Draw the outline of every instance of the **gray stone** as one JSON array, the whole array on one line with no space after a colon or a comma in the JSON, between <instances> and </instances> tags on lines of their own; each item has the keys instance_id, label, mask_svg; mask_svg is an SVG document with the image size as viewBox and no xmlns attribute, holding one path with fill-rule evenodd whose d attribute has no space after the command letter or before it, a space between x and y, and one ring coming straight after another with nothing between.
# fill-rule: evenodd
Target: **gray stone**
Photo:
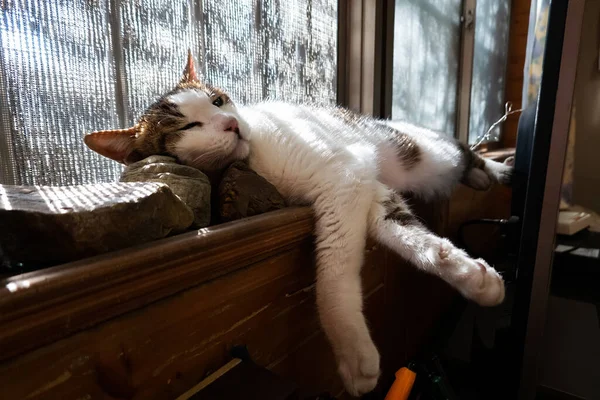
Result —
<instances>
[{"instance_id":1,"label":"gray stone","mask_svg":"<svg viewBox=\"0 0 600 400\"><path fill-rule=\"evenodd\" d=\"M197 169L177 163L174 158L165 156L151 156L128 166L123 172L120 179L123 182L159 182L164 183L187 205L191 208L194 214L194 227L198 228L208 226L210 222L210 216L211 212L210 203L210 195L211 189L209 180L206 175Z\"/></svg>"},{"instance_id":2,"label":"gray stone","mask_svg":"<svg viewBox=\"0 0 600 400\"><path fill-rule=\"evenodd\" d=\"M119 183L84 185L60 187L0 186L0 251L5 261L45 265L66 262L106 252L124 248L165 237L170 233L184 230L192 224L195 215L165 184L149 183Z\"/></svg>"},{"instance_id":3,"label":"gray stone","mask_svg":"<svg viewBox=\"0 0 600 400\"><path fill-rule=\"evenodd\" d=\"M251 169L245 162L237 161L229 166L223 175L219 188L219 216L223 222L235 220L283 208L286 206L284 199L274 186L264 178Z\"/></svg>"}]
</instances>

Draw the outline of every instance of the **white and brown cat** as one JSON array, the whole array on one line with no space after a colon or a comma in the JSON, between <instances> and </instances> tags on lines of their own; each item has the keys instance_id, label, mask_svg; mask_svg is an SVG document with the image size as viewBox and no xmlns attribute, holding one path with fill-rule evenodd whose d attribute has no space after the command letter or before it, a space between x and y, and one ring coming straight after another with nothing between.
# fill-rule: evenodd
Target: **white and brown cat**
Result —
<instances>
[{"instance_id":1,"label":"white and brown cat","mask_svg":"<svg viewBox=\"0 0 600 400\"><path fill-rule=\"evenodd\" d=\"M411 212L401 193L409 193L426 198L448 195L459 182L483 191L496 183L509 183L513 169L509 166L479 157L466 146L431 131L408 124L376 120L339 108L325 108L268 101L252 105L237 107L223 91L198 80L190 53L183 78L175 88L149 107L135 126L129 129L93 132L85 137L85 143L93 150L107 157L128 164L157 153L175 156L180 162L210 173L222 169L235 160L247 160L251 168L271 182L291 205L311 205L316 217L317 284L316 295L320 320L337 358L340 373L349 394L358 395L371 391L376 385L380 371L380 357L371 337L364 317L360 273L368 234L424 271L438 276L457 289L463 296L485 306L497 305L504 300L504 284L499 274L482 259L474 260L447 240L428 231Z\"/></svg>"}]
</instances>

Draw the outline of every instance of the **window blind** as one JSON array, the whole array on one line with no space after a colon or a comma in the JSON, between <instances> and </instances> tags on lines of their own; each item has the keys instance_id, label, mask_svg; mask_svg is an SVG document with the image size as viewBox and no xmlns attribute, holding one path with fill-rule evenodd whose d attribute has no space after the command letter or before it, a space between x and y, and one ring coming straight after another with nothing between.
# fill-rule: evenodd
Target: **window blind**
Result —
<instances>
[{"instance_id":1,"label":"window blind","mask_svg":"<svg viewBox=\"0 0 600 400\"><path fill-rule=\"evenodd\" d=\"M133 124L145 108L160 95L174 86L180 77L188 48L192 49L205 80L228 91L235 102L243 104L267 98L332 104L336 101L335 83L337 52L337 0L36 0L10 0L2 2L0 31L0 184L65 185L114 181L120 174L121 166L88 150L81 141L84 134L99 129L123 127Z\"/></svg>"}]
</instances>

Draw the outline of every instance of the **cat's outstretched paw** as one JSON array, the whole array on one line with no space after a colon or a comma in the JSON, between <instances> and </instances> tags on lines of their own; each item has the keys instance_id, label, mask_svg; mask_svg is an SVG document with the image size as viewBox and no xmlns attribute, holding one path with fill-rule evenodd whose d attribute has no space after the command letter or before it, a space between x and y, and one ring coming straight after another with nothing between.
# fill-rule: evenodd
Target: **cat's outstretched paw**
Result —
<instances>
[{"instance_id":1,"label":"cat's outstretched paw","mask_svg":"<svg viewBox=\"0 0 600 400\"><path fill-rule=\"evenodd\" d=\"M357 397L373 390L377 384L380 373L380 357L376 348L372 342L357 344L345 350L340 356L338 362L338 369L347 392L351 395Z\"/></svg>"},{"instance_id":2,"label":"cat's outstretched paw","mask_svg":"<svg viewBox=\"0 0 600 400\"><path fill-rule=\"evenodd\" d=\"M463 251L453 246L449 241L443 239L436 245L437 253L435 256L435 262L442 270L446 269L447 273L453 275L452 281L454 286L460 291L463 296L477 303L482 306L494 306L500 304L504 300L505 294L505 289L503 280L496 270L490 266L482 259L475 260L471 258Z\"/></svg>"},{"instance_id":3,"label":"cat's outstretched paw","mask_svg":"<svg viewBox=\"0 0 600 400\"><path fill-rule=\"evenodd\" d=\"M483 259L473 260L479 265L480 271L479 288L472 291L472 299L482 306L494 306L502 303L505 297L505 288L503 279L497 271L486 263Z\"/></svg>"},{"instance_id":4,"label":"cat's outstretched paw","mask_svg":"<svg viewBox=\"0 0 600 400\"><path fill-rule=\"evenodd\" d=\"M496 270L481 259L474 260L467 257L464 262L470 264L469 272L460 289L464 296L474 301L482 306L495 306L499 304L504 300L505 294L505 289L503 280Z\"/></svg>"}]
</instances>

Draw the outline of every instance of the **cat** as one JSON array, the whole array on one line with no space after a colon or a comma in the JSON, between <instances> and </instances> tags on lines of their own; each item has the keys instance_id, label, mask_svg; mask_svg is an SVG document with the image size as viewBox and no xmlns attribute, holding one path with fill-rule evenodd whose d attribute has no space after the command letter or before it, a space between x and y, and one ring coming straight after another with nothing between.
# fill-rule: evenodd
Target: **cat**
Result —
<instances>
[{"instance_id":1,"label":"cat","mask_svg":"<svg viewBox=\"0 0 600 400\"><path fill-rule=\"evenodd\" d=\"M458 290L463 296L485 306L495 306L504 300L504 284L500 275L482 259L473 259L449 241L430 232L411 211L401 194L408 193L427 199L448 195L459 182L482 191L497 183L510 184L512 166L479 157L467 146L440 134L405 123L394 123L359 115L341 108L291 104L269 101L238 108L224 91L200 81L197 77L193 58L190 52L182 79L175 88L151 105L133 128L93 132L85 136L87 146L100 154L127 165L151 155L162 154L174 156L181 162L209 173L221 170L235 160L246 160L250 167L273 184L291 205L311 205L315 215L315 243L317 267L316 298L320 321L337 359L339 373L349 394L356 396L369 392L376 386L380 372L380 356L372 340L364 317L360 274L368 234L422 270L438 276Z\"/></svg>"}]
</instances>

